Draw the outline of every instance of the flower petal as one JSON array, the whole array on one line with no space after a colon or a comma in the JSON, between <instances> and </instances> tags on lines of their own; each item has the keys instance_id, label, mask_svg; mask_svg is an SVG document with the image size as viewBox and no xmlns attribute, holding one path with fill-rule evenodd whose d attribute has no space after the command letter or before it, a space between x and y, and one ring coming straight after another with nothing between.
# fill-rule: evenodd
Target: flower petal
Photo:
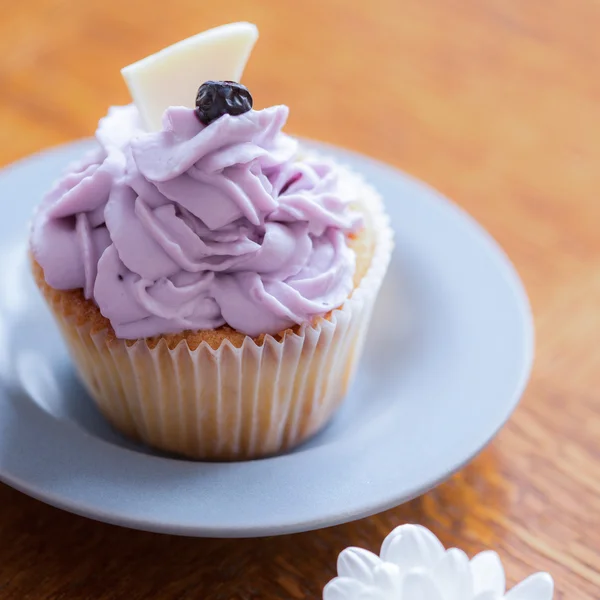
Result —
<instances>
[{"instance_id":1,"label":"flower petal","mask_svg":"<svg viewBox=\"0 0 600 600\"><path fill-rule=\"evenodd\" d=\"M478 554L471 560L470 564L473 580L473 593L476 595L484 591L492 591L498 596L503 597L506 587L504 569L497 553L493 551L485 551Z\"/></svg>"},{"instance_id":2,"label":"flower petal","mask_svg":"<svg viewBox=\"0 0 600 600\"><path fill-rule=\"evenodd\" d=\"M403 525L393 530L386 538L383 543L380 556L383 560L397 565L405 572L414 567L432 568L442 557L444 553L444 547L434 534L424 527L417 525Z\"/></svg>"},{"instance_id":3,"label":"flower petal","mask_svg":"<svg viewBox=\"0 0 600 600\"><path fill-rule=\"evenodd\" d=\"M424 569L416 569L406 575L403 580L401 600L444 600L441 592L431 576Z\"/></svg>"},{"instance_id":4,"label":"flower petal","mask_svg":"<svg viewBox=\"0 0 600 600\"><path fill-rule=\"evenodd\" d=\"M396 565L383 562L375 568L373 572L373 581L372 586L380 592L379 596L386 599L399 597L402 581L402 577L400 571Z\"/></svg>"},{"instance_id":5,"label":"flower petal","mask_svg":"<svg viewBox=\"0 0 600 600\"><path fill-rule=\"evenodd\" d=\"M472 600L502 600L502 597L496 594L495 592L487 590L488 591L483 591L475 596Z\"/></svg>"},{"instance_id":6,"label":"flower petal","mask_svg":"<svg viewBox=\"0 0 600 600\"><path fill-rule=\"evenodd\" d=\"M439 589L443 590L444 600L459 600L470 599L473 595L473 585L468 556L461 550L456 548L452 548L447 551L438 563L433 570L433 577Z\"/></svg>"},{"instance_id":7,"label":"flower petal","mask_svg":"<svg viewBox=\"0 0 600 600\"><path fill-rule=\"evenodd\" d=\"M554 586L552 577L547 573L541 572L533 575L524 580L509 591L506 595L504 600L551 600L553 596Z\"/></svg>"},{"instance_id":8,"label":"flower petal","mask_svg":"<svg viewBox=\"0 0 600 600\"><path fill-rule=\"evenodd\" d=\"M358 600L369 589L364 584L354 579L346 577L336 577L327 583L323 591L323 600Z\"/></svg>"},{"instance_id":9,"label":"flower petal","mask_svg":"<svg viewBox=\"0 0 600 600\"><path fill-rule=\"evenodd\" d=\"M340 553L337 563L338 576L343 577L350 577L369 584L373 579L373 572L377 565L381 564L381 559L375 554L365 549L353 547L349 547Z\"/></svg>"}]
</instances>

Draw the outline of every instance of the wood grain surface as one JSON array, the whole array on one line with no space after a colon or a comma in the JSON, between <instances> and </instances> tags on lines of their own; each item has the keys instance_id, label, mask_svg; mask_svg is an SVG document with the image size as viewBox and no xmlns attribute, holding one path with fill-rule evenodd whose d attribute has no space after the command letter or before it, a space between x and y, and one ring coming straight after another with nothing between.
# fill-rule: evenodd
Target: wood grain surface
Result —
<instances>
[{"instance_id":1,"label":"wood grain surface","mask_svg":"<svg viewBox=\"0 0 600 600\"><path fill-rule=\"evenodd\" d=\"M257 22L262 34L244 78L260 107L283 101L291 106L290 131L363 151L424 179L460 203L498 239L517 266L532 300L537 330L537 356L532 381L515 416L486 451L452 480L406 505L365 520L316 532L268 539L233 541L187 539L125 530L66 514L0 485L0 599L190 599L319 598L323 585L334 575L337 552L350 544L377 550L387 531L404 522L417 522L431 528L448 545L459 545L471 554L488 547L501 552L510 584L537 570L550 570L557 583L556 599L591 600L600 598L600 101L600 4L595 0L289 0L223 2L124 0L0 0L0 165L48 146L91 134L108 105L129 101L119 68L155 50L208 27L237 19Z\"/></svg>"}]
</instances>

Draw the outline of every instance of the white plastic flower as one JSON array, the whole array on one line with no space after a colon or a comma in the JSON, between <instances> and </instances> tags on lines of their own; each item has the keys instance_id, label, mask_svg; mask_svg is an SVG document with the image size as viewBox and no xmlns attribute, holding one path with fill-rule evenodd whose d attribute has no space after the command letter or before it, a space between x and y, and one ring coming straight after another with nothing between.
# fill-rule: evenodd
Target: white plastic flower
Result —
<instances>
[{"instance_id":1,"label":"white plastic flower","mask_svg":"<svg viewBox=\"0 0 600 600\"><path fill-rule=\"evenodd\" d=\"M548 573L538 573L527 578L507 593L503 567L497 554L492 551L485 551L477 555L470 561L464 552L456 548L446 550L434 534L424 527L416 525L403 525L393 530L384 541L379 556L364 549L349 547L339 554L337 566L339 575L325 586L323 600L551 600L553 596L553 580Z\"/></svg>"}]
</instances>

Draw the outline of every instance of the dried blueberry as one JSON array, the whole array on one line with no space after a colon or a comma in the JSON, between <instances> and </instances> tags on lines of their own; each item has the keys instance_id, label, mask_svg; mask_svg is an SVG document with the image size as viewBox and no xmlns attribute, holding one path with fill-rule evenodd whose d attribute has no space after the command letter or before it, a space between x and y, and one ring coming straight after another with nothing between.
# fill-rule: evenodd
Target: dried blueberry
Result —
<instances>
[{"instance_id":1,"label":"dried blueberry","mask_svg":"<svg viewBox=\"0 0 600 600\"><path fill-rule=\"evenodd\" d=\"M208 125L225 114L234 115L239 115L251 110L253 103L252 96L246 87L239 83L231 81L208 81L201 85L198 91L196 101L196 114L201 122L205 125Z\"/></svg>"}]
</instances>

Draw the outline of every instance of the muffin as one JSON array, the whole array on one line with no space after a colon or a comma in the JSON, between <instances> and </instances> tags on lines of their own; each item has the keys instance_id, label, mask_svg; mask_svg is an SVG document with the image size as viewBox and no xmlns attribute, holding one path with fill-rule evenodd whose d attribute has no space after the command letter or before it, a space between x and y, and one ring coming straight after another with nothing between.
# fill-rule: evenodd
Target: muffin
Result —
<instances>
[{"instance_id":1,"label":"muffin","mask_svg":"<svg viewBox=\"0 0 600 600\"><path fill-rule=\"evenodd\" d=\"M255 458L289 450L323 428L341 402L356 370L373 306L391 255L392 235L378 193L358 175L326 158L309 153L282 131L289 109L282 105L253 111L249 90L231 81L210 81L201 86L195 107L167 106L159 131L148 131L135 105L111 108L96 130L97 147L70 168L43 200L33 219L30 244L33 275L63 334L81 379L104 416L120 431L155 448L194 459L227 460Z\"/></svg>"}]
</instances>

